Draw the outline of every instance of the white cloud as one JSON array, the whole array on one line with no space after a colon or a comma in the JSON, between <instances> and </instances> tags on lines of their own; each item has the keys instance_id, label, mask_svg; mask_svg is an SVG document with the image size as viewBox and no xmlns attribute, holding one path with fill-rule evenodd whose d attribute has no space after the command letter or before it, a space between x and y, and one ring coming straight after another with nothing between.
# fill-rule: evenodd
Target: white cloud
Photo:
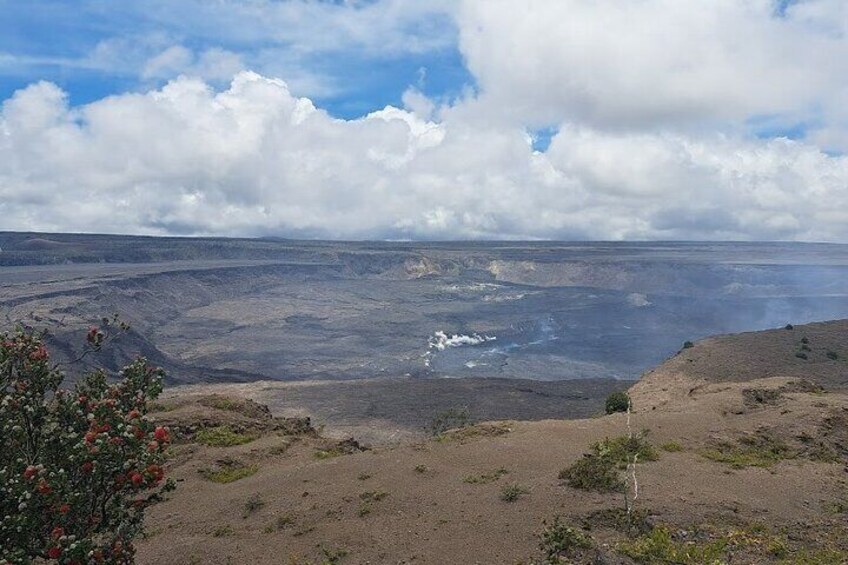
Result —
<instances>
[{"instance_id":1,"label":"white cloud","mask_svg":"<svg viewBox=\"0 0 848 565\"><path fill-rule=\"evenodd\" d=\"M173 35L151 36L136 45L105 41L85 61L92 69L128 63L148 79L168 82L146 92L111 96L84 106L70 108L64 92L50 83L33 84L4 102L0 123L0 229L15 229L362 238L765 239L848 241L848 158L827 151L848 149L848 77L840 67L848 51L848 9L838 0L812 0L791 4L781 17L770 0L529 1L519 10L507 0L465 0L456 14L462 51L477 82L461 99L439 105L412 86L402 96L404 108L388 107L355 120L337 120L297 93L329 91L338 86L298 66L304 54L356 48L386 54L439 48L453 36L453 27L439 28L453 3L382 0L376 2L184 3L176 16L154 2L147 7L150 20L168 17ZM264 68L276 65L287 82L241 71L227 88L220 82L246 64L243 54L212 47L194 51L176 39L181 25L194 26L196 33L261 45L250 57ZM757 139L757 123L776 127L810 123L804 140ZM550 125L558 127L546 152L533 151L531 130Z\"/></svg>"},{"instance_id":2,"label":"white cloud","mask_svg":"<svg viewBox=\"0 0 848 565\"><path fill-rule=\"evenodd\" d=\"M28 87L4 103L0 125L0 212L5 229L252 235L273 234L351 238L415 237L420 238L768 238L848 241L848 158L827 156L814 146L780 139L764 141L717 135L611 133L584 126L567 126L555 135L547 153L533 152L523 127L488 126L463 118L463 104L440 111L441 121L425 121L414 112L390 107L357 120L336 120L304 98L294 97L282 81L241 72L226 91L218 91L199 79L178 78L156 91L110 97L82 107L69 108L63 91L46 82Z\"/></svg>"},{"instance_id":3,"label":"white cloud","mask_svg":"<svg viewBox=\"0 0 848 565\"><path fill-rule=\"evenodd\" d=\"M836 0L809 0L789 6L784 17L777 16L775 0L642 0L634 3L615 0L527 0L519 11L510 0L464 0L459 18L460 46L483 93L482 99L516 121L541 126L566 122L577 122L607 129L720 126L764 115L783 115L788 121L808 119L818 112L844 106L848 76L840 69L848 54L848 18L844 2Z\"/></svg>"}]
</instances>

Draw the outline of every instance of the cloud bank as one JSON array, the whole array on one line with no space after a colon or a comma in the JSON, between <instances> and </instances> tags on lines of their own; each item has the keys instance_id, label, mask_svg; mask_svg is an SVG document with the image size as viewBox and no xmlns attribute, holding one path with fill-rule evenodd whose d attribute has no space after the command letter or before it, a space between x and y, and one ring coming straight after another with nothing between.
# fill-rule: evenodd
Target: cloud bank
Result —
<instances>
[{"instance_id":1,"label":"cloud bank","mask_svg":"<svg viewBox=\"0 0 848 565\"><path fill-rule=\"evenodd\" d=\"M357 119L336 119L307 98L294 95L284 80L242 70L246 62L235 52L209 49L199 54L176 45L148 60L141 71L148 78L184 72L161 87L110 96L82 106L70 106L67 94L49 82L34 83L3 102L0 126L0 229L168 234L398 239L770 239L848 242L848 114L848 75L839 67L848 54L848 10L837 0L811 0L786 5L764 0L694 0L685 4L664 0L624 3L608 0L531 1L519 12L506 0L468 0L450 12L459 31L459 47L477 84L458 100L431 100L412 87L403 96L404 108L390 106ZM554 131L545 152L534 149L534 130L545 127ZM380 46L355 28L349 34L367 50ZM218 86L217 80L236 72L228 86ZM404 43L391 34L393 50Z\"/></svg>"}]
</instances>

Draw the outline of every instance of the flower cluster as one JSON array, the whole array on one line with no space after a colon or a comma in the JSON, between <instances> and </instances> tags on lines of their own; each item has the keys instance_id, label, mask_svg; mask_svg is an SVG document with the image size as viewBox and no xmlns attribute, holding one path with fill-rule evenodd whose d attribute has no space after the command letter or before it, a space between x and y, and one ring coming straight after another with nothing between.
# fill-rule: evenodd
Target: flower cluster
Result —
<instances>
[{"instance_id":1,"label":"flower cluster","mask_svg":"<svg viewBox=\"0 0 848 565\"><path fill-rule=\"evenodd\" d=\"M61 388L63 376L52 364L42 336L22 329L13 334L0 335L0 565L31 563L34 559L51 560L63 564L126 564L134 562L133 540L142 532L144 509L174 487L172 482L164 480L163 464L170 437L168 430L146 419L147 403L160 393L163 372L139 358L123 369L114 383L102 371L86 375L73 390ZM92 345L99 345L103 339L94 327L87 338Z\"/></svg>"}]
</instances>

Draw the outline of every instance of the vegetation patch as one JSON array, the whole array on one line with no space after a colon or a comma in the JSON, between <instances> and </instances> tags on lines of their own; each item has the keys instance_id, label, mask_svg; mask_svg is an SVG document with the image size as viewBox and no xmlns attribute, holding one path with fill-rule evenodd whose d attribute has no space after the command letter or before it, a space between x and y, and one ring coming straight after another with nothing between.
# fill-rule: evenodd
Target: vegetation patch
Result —
<instances>
[{"instance_id":1,"label":"vegetation patch","mask_svg":"<svg viewBox=\"0 0 848 565\"><path fill-rule=\"evenodd\" d=\"M551 564L568 563L582 551L592 548L594 544L590 538L578 529L564 523L559 515L549 525L546 521L540 536L540 549L545 555L545 564Z\"/></svg>"},{"instance_id":2,"label":"vegetation patch","mask_svg":"<svg viewBox=\"0 0 848 565\"><path fill-rule=\"evenodd\" d=\"M196 441L202 444L213 447L227 447L245 444L255 440L258 436L257 434L236 432L228 426L217 426L204 429L198 432L195 437Z\"/></svg>"},{"instance_id":3,"label":"vegetation patch","mask_svg":"<svg viewBox=\"0 0 848 565\"><path fill-rule=\"evenodd\" d=\"M645 432L631 436L622 436L597 442L591 446L591 452L586 454L579 460L559 473L559 479L564 481L573 488L599 492L611 492L622 489L624 484L619 471L623 469L635 458L637 462L654 461L659 458L658 451L647 441Z\"/></svg>"},{"instance_id":4,"label":"vegetation patch","mask_svg":"<svg viewBox=\"0 0 848 565\"><path fill-rule=\"evenodd\" d=\"M570 487L583 490L601 492L611 492L621 490L624 484L620 476L617 464L610 457L600 456L594 453L588 453L576 462L559 473L558 478L565 481Z\"/></svg>"},{"instance_id":5,"label":"vegetation patch","mask_svg":"<svg viewBox=\"0 0 848 565\"><path fill-rule=\"evenodd\" d=\"M414 471L417 473L422 474L426 473L429 470L427 466L422 464L421 464L414 466Z\"/></svg>"},{"instance_id":6,"label":"vegetation patch","mask_svg":"<svg viewBox=\"0 0 848 565\"><path fill-rule=\"evenodd\" d=\"M378 502L389 496L389 492L379 491L362 492L359 497L361 501L360 507L358 513L359 517L364 517L372 513L373 505Z\"/></svg>"},{"instance_id":7,"label":"vegetation patch","mask_svg":"<svg viewBox=\"0 0 848 565\"><path fill-rule=\"evenodd\" d=\"M258 465L247 465L237 460L228 457L218 460L213 466L199 470L199 473L206 479L216 483L227 484L254 475L259 469Z\"/></svg>"},{"instance_id":8,"label":"vegetation patch","mask_svg":"<svg viewBox=\"0 0 848 565\"><path fill-rule=\"evenodd\" d=\"M708 527L703 527L692 530L673 529L661 526L639 536L621 542L615 547L618 552L631 558L639 563L656 564L702 564L772 562L815 565L833 565L845 563L847 553L831 548L820 548L811 551L807 548L793 548L783 536L770 533L765 528L756 526L725 530Z\"/></svg>"},{"instance_id":9,"label":"vegetation patch","mask_svg":"<svg viewBox=\"0 0 848 565\"><path fill-rule=\"evenodd\" d=\"M606 399L605 404L605 411L607 415L621 412L627 412L630 406L631 401L629 396L625 391L611 393Z\"/></svg>"},{"instance_id":10,"label":"vegetation patch","mask_svg":"<svg viewBox=\"0 0 848 565\"><path fill-rule=\"evenodd\" d=\"M257 492L248 498L243 505L242 511L242 518L246 519L260 510L265 506L265 502Z\"/></svg>"},{"instance_id":11,"label":"vegetation patch","mask_svg":"<svg viewBox=\"0 0 848 565\"><path fill-rule=\"evenodd\" d=\"M524 495L529 493L529 489L521 484L514 484L507 485L501 490L500 497L501 500L507 502L514 502Z\"/></svg>"},{"instance_id":12,"label":"vegetation patch","mask_svg":"<svg viewBox=\"0 0 848 565\"><path fill-rule=\"evenodd\" d=\"M498 480L504 475L508 474L508 470L502 467L502 468L497 469L490 472L476 475L469 475L463 478L463 482L469 484L487 484Z\"/></svg>"},{"instance_id":13,"label":"vegetation patch","mask_svg":"<svg viewBox=\"0 0 848 565\"><path fill-rule=\"evenodd\" d=\"M684 450L683 446L678 442L674 441L670 441L661 445L661 449L667 452L680 452Z\"/></svg>"},{"instance_id":14,"label":"vegetation patch","mask_svg":"<svg viewBox=\"0 0 848 565\"><path fill-rule=\"evenodd\" d=\"M715 447L703 450L701 454L706 458L718 462L728 464L737 469L748 467L770 467L782 460L795 458L796 454L785 442L766 431L761 430L754 434L740 438L735 442L719 442Z\"/></svg>"}]
</instances>

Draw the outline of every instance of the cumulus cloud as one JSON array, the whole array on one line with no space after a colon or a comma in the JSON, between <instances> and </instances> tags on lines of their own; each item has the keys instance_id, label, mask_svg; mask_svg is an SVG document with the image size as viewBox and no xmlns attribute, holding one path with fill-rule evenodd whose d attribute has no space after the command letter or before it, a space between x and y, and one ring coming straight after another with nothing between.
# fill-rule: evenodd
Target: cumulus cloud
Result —
<instances>
[{"instance_id":1,"label":"cumulus cloud","mask_svg":"<svg viewBox=\"0 0 848 565\"><path fill-rule=\"evenodd\" d=\"M283 81L243 71L221 92L197 78L182 77L148 93L113 96L81 107L69 107L66 94L51 83L38 83L18 92L4 103L0 123L0 209L4 229L66 230L187 234L276 235L353 238L679 238L848 240L848 158L827 156L814 146L782 139L764 141L711 135L694 138L682 134L612 133L585 127L563 127L544 154L533 150L522 127L486 126L450 115L459 108L445 108L439 121L426 121L415 111L389 107L356 120L336 120L307 99L293 96Z\"/></svg>"},{"instance_id":2,"label":"cumulus cloud","mask_svg":"<svg viewBox=\"0 0 848 565\"><path fill-rule=\"evenodd\" d=\"M246 64L240 53L212 47L196 50L164 37L133 56L142 74L165 85L70 107L67 94L48 81L30 85L3 102L0 124L0 229L352 238L659 239L721 239L848 240L848 158L838 152L848 141L848 78L838 66L848 43L844 2L813 0L781 6L769 0L694 0L685 4L660 0L625 3L611 0L529 1L522 11L506 0L464 0L456 14L461 49L478 85L456 101L433 101L413 85L401 95L403 108L389 106L356 119L335 119L286 81L240 70ZM275 33L274 21L301 21L314 31L324 17L329 28L345 30L312 40L290 25L278 33L296 49L326 51L356 44L363 49L436 49L450 33L416 25L427 12L452 13L449 3L424 4L402 0L347 3L199 3L194 20L201 35L222 27L222 35L247 41L259 13L267 15L260 37ZM809 124L797 140L758 136L759 125ZM543 151L534 150L535 129L553 125L550 145ZM102 44L95 60L104 65L122 51L114 44ZM165 17L153 2L147 18ZM368 33L383 29L383 39Z\"/></svg>"},{"instance_id":3,"label":"cumulus cloud","mask_svg":"<svg viewBox=\"0 0 848 565\"><path fill-rule=\"evenodd\" d=\"M530 0L518 11L510 0L464 0L459 17L460 45L487 101L516 119L542 125L575 121L602 128L650 128L740 122L753 116L780 115L791 121L814 117L817 111L843 106L848 77L838 69L848 54L848 19L844 2L836 0L811 0L789 4L782 13L775 0L693 0L685 2L658 0L623 2L616 0Z\"/></svg>"}]
</instances>

